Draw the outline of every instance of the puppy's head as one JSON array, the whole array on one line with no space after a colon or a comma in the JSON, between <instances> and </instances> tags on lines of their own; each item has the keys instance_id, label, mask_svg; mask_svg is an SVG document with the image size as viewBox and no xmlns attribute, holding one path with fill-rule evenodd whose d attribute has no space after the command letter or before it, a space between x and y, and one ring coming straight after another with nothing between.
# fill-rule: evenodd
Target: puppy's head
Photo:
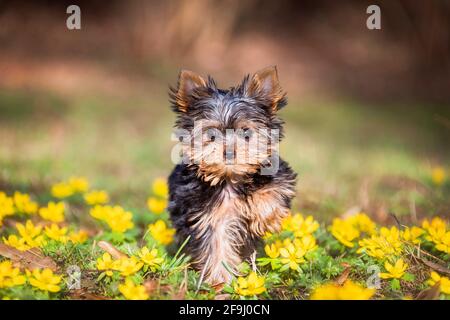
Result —
<instances>
[{"instance_id":1,"label":"puppy's head","mask_svg":"<svg viewBox=\"0 0 450 320\"><path fill-rule=\"evenodd\" d=\"M270 165L274 155L278 156L277 150L279 140L282 136L282 127L283 123L277 116L277 111L286 105L285 94L279 84L276 67L268 67L256 73L251 77L247 75L239 85L225 90L217 88L215 81L209 76L207 82L200 76L190 71L184 70L180 72L177 87L170 90L170 96L173 110L177 114L176 127L179 131L183 146L183 161L197 170L198 176L212 185L228 180L234 183L248 179L253 174Z\"/></svg>"}]
</instances>

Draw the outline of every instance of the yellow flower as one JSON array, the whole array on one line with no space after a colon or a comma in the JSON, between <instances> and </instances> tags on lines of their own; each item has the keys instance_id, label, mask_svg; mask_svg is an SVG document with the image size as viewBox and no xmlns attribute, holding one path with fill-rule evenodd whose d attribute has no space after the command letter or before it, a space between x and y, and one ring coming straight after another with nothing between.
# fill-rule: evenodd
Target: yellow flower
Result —
<instances>
[{"instance_id":1,"label":"yellow flower","mask_svg":"<svg viewBox=\"0 0 450 320\"><path fill-rule=\"evenodd\" d=\"M56 223L63 222L64 220L64 213L65 209L64 204L63 202L59 202L57 203L50 201L47 207L40 208L39 210L39 214L43 219L51 221Z\"/></svg>"},{"instance_id":2,"label":"yellow flower","mask_svg":"<svg viewBox=\"0 0 450 320\"><path fill-rule=\"evenodd\" d=\"M83 243L88 239L88 235L86 231L82 230L77 231L79 232L71 232L68 236L68 240L69 240L74 243Z\"/></svg>"},{"instance_id":3,"label":"yellow flower","mask_svg":"<svg viewBox=\"0 0 450 320\"><path fill-rule=\"evenodd\" d=\"M68 182L69 186L72 188L73 192L78 193L83 193L88 191L89 187L89 183L87 179L83 177L71 177Z\"/></svg>"},{"instance_id":4,"label":"yellow flower","mask_svg":"<svg viewBox=\"0 0 450 320\"><path fill-rule=\"evenodd\" d=\"M404 262L402 258L399 258L394 265L391 264L387 261L385 261L384 266L387 272L388 273L381 273L379 274L380 278L384 279L388 279L392 278L399 279L403 276L408 267L408 265Z\"/></svg>"},{"instance_id":5,"label":"yellow flower","mask_svg":"<svg viewBox=\"0 0 450 320\"><path fill-rule=\"evenodd\" d=\"M316 231L319 227L319 223L311 216L305 218L300 214L292 215L291 214L282 220L282 229L284 230L293 232L295 237L302 237L311 234Z\"/></svg>"},{"instance_id":6,"label":"yellow flower","mask_svg":"<svg viewBox=\"0 0 450 320\"><path fill-rule=\"evenodd\" d=\"M306 252L312 251L313 250L317 248L316 240L313 235L306 235L305 237L299 238L294 239L293 243L296 247L300 248Z\"/></svg>"},{"instance_id":7,"label":"yellow flower","mask_svg":"<svg viewBox=\"0 0 450 320\"><path fill-rule=\"evenodd\" d=\"M435 246L437 250L450 254L450 231L447 231L442 237L440 240L440 242L435 245L437 246Z\"/></svg>"},{"instance_id":8,"label":"yellow flower","mask_svg":"<svg viewBox=\"0 0 450 320\"><path fill-rule=\"evenodd\" d=\"M160 197L165 198L168 196L168 187L167 182L165 178L158 178L154 180L152 186L152 190L154 194L155 195Z\"/></svg>"},{"instance_id":9,"label":"yellow flower","mask_svg":"<svg viewBox=\"0 0 450 320\"><path fill-rule=\"evenodd\" d=\"M310 298L313 300L367 300L371 298L375 292L375 289L365 288L357 284L352 282L351 280L347 280L342 286L332 283L326 284L319 287L315 289L312 293Z\"/></svg>"},{"instance_id":10,"label":"yellow flower","mask_svg":"<svg viewBox=\"0 0 450 320\"><path fill-rule=\"evenodd\" d=\"M385 227L381 227L379 234L372 235L370 238L363 239L358 242L360 247L356 252L360 253L364 252L371 256L381 260L394 256L397 256L401 254L403 250L403 247L400 236L400 231L395 227L391 227L391 230Z\"/></svg>"},{"instance_id":11,"label":"yellow flower","mask_svg":"<svg viewBox=\"0 0 450 320\"><path fill-rule=\"evenodd\" d=\"M131 279L127 278L124 284L119 284L118 289L119 287L119 290L126 299L131 300L146 300L150 297L146 291L145 287L141 285L135 285L133 281Z\"/></svg>"},{"instance_id":12,"label":"yellow flower","mask_svg":"<svg viewBox=\"0 0 450 320\"><path fill-rule=\"evenodd\" d=\"M138 253L138 255L143 262L147 265L152 266L157 266L161 264L164 260L162 257L158 256L158 251L155 247L151 250L150 251L147 247L143 247Z\"/></svg>"},{"instance_id":13,"label":"yellow flower","mask_svg":"<svg viewBox=\"0 0 450 320\"><path fill-rule=\"evenodd\" d=\"M447 277L442 277L437 273L433 271L432 270L430 277L430 278L427 282L427 283L429 286L433 286L437 283L439 282L440 284L440 291L446 294L449 294L450 296L450 279Z\"/></svg>"},{"instance_id":14,"label":"yellow flower","mask_svg":"<svg viewBox=\"0 0 450 320\"><path fill-rule=\"evenodd\" d=\"M0 289L2 288L6 288L20 285L24 284L26 280L25 277L20 272L19 268L14 268L11 262L12 261L7 260L6 261L0 262Z\"/></svg>"},{"instance_id":15,"label":"yellow flower","mask_svg":"<svg viewBox=\"0 0 450 320\"><path fill-rule=\"evenodd\" d=\"M66 243L68 239L67 235L66 237L67 231L67 227L60 228L57 224L52 224L50 227L46 226L45 229L45 235L51 239L62 242L62 243Z\"/></svg>"},{"instance_id":16,"label":"yellow flower","mask_svg":"<svg viewBox=\"0 0 450 320\"><path fill-rule=\"evenodd\" d=\"M112 259L110 254L108 253L104 253L103 256L97 259L97 265L96 263L97 270L101 271L105 271L106 275L108 276L112 276L113 274L113 270L115 269L115 265L113 260Z\"/></svg>"},{"instance_id":17,"label":"yellow flower","mask_svg":"<svg viewBox=\"0 0 450 320\"><path fill-rule=\"evenodd\" d=\"M253 296L258 295L266 291L265 284L265 278L261 276L260 278L255 272L251 272L247 277L239 277L234 285L234 290L238 295L243 296Z\"/></svg>"},{"instance_id":18,"label":"yellow flower","mask_svg":"<svg viewBox=\"0 0 450 320\"><path fill-rule=\"evenodd\" d=\"M431 222L426 219L423 221L422 226L427 232L426 239L435 243L437 250L449 253L450 237L450 231L447 231L447 223L442 219L438 217L434 217Z\"/></svg>"},{"instance_id":19,"label":"yellow flower","mask_svg":"<svg viewBox=\"0 0 450 320\"><path fill-rule=\"evenodd\" d=\"M125 211L122 207L118 206L96 206L90 210L90 214L95 218L106 222L112 231L122 233L134 227L132 220L132 213L128 211Z\"/></svg>"},{"instance_id":20,"label":"yellow flower","mask_svg":"<svg viewBox=\"0 0 450 320\"><path fill-rule=\"evenodd\" d=\"M35 202L33 202L28 194L23 194L19 192L15 191L13 198L14 200L14 204L18 212L29 214L34 214L36 213L38 208L38 204Z\"/></svg>"},{"instance_id":21,"label":"yellow flower","mask_svg":"<svg viewBox=\"0 0 450 320\"><path fill-rule=\"evenodd\" d=\"M112 207L110 206L104 206L96 205L95 207L90 209L90 215L95 218L99 220L105 221L109 218L110 212L112 209Z\"/></svg>"},{"instance_id":22,"label":"yellow flower","mask_svg":"<svg viewBox=\"0 0 450 320\"><path fill-rule=\"evenodd\" d=\"M8 245L13 247L21 251L25 251L35 247L40 247L45 244L45 240L41 233L42 227L34 225L31 220L27 220L25 224L17 223L16 227L21 237L20 238L15 235L11 235L7 238L3 238L3 242Z\"/></svg>"},{"instance_id":23,"label":"yellow flower","mask_svg":"<svg viewBox=\"0 0 450 320\"><path fill-rule=\"evenodd\" d=\"M34 269L30 274L29 281L31 285L43 291L56 292L60 291L59 283L61 282L62 277L58 275L54 275L51 269L46 268L42 270L42 271L38 269Z\"/></svg>"},{"instance_id":24,"label":"yellow flower","mask_svg":"<svg viewBox=\"0 0 450 320\"><path fill-rule=\"evenodd\" d=\"M153 197L149 197L147 201L147 205L150 211L156 214L161 214L166 209L167 205L167 200L165 199L160 199Z\"/></svg>"},{"instance_id":25,"label":"yellow flower","mask_svg":"<svg viewBox=\"0 0 450 320\"><path fill-rule=\"evenodd\" d=\"M359 213L353 216L352 216L347 219L351 224L361 232L366 233L370 235L374 234L376 231L376 226L375 222L372 221L369 216L368 216L364 213Z\"/></svg>"},{"instance_id":26,"label":"yellow flower","mask_svg":"<svg viewBox=\"0 0 450 320\"><path fill-rule=\"evenodd\" d=\"M444 169L445 168L439 167L435 167L437 168L433 168L431 175L432 180L435 185L439 186L443 184L446 179L446 173Z\"/></svg>"},{"instance_id":27,"label":"yellow flower","mask_svg":"<svg viewBox=\"0 0 450 320\"><path fill-rule=\"evenodd\" d=\"M274 244L269 245L268 243L264 248L267 255L268 256L273 259L278 258L280 254L279 248Z\"/></svg>"},{"instance_id":28,"label":"yellow flower","mask_svg":"<svg viewBox=\"0 0 450 320\"><path fill-rule=\"evenodd\" d=\"M137 272L142 268L143 264L143 263L139 261L136 257L124 257L114 261L114 270L116 270L120 272L122 276L128 276L133 274Z\"/></svg>"},{"instance_id":29,"label":"yellow flower","mask_svg":"<svg viewBox=\"0 0 450 320\"><path fill-rule=\"evenodd\" d=\"M16 227L20 235L25 239L31 238L31 239L36 237L40 234L42 230L42 226L35 226L31 220L27 220L25 224L26 225L24 225L20 223L16 223Z\"/></svg>"},{"instance_id":30,"label":"yellow flower","mask_svg":"<svg viewBox=\"0 0 450 320\"><path fill-rule=\"evenodd\" d=\"M84 198L87 204L92 205L101 205L105 204L109 202L109 196L107 192L102 190L94 190L84 195Z\"/></svg>"},{"instance_id":31,"label":"yellow flower","mask_svg":"<svg viewBox=\"0 0 450 320\"><path fill-rule=\"evenodd\" d=\"M401 233L402 238L406 241L414 244L418 244L422 241L419 238L419 237L426 232L421 228L414 226L410 228L407 228L403 231Z\"/></svg>"},{"instance_id":32,"label":"yellow flower","mask_svg":"<svg viewBox=\"0 0 450 320\"><path fill-rule=\"evenodd\" d=\"M4 192L0 192L0 226L1 224L1 219L6 216L13 215L15 212L14 206L14 202L12 198L7 196Z\"/></svg>"},{"instance_id":33,"label":"yellow flower","mask_svg":"<svg viewBox=\"0 0 450 320\"><path fill-rule=\"evenodd\" d=\"M20 251L25 251L30 249L31 247L26 243L25 239L21 238L19 238L15 235L9 235L9 237L7 238L3 237L3 241L5 244L15 248Z\"/></svg>"},{"instance_id":34,"label":"yellow flower","mask_svg":"<svg viewBox=\"0 0 450 320\"><path fill-rule=\"evenodd\" d=\"M74 193L73 189L72 188L69 184L62 182L61 182L53 185L51 189L51 194L55 197L61 199L69 197L73 195Z\"/></svg>"},{"instance_id":35,"label":"yellow flower","mask_svg":"<svg viewBox=\"0 0 450 320\"><path fill-rule=\"evenodd\" d=\"M330 228L332 235L340 242L346 246L350 248L354 248L354 243L352 242L360 236L359 230L354 227L351 221L339 219L340 218L335 218Z\"/></svg>"},{"instance_id":36,"label":"yellow flower","mask_svg":"<svg viewBox=\"0 0 450 320\"><path fill-rule=\"evenodd\" d=\"M122 233L132 228L133 228L134 225L132 221L132 213L128 211L125 211L122 207L118 206L114 206L110 212L110 214L107 221L105 222L108 224L112 231Z\"/></svg>"},{"instance_id":37,"label":"yellow flower","mask_svg":"<svg viewBox=\"0 0 450 320\"><path fill-rule=\"evenodd\" d=\"M288 265L290 269L294 270L298 270L299 268L299 264L305 261L304 258L305 252L302 248L296 247L291 243L285 247L280 249L280 253L282 257L280 260L283 264Z\"/></svg>"},{"instance_id":38,"label":"yellow flower","mask_svg":"<svg viewBox=\"0 0 450 320\"><path fill-rule=\"evenodd\" d=\"M159 220L154 223L155 224L149 224L148 228L152 237L161 244L166 245L170 244L173 240L173 237L175 233L175 229L169 228L168 228L166 224L163 220Z\"/></svg>"}]
</instances>

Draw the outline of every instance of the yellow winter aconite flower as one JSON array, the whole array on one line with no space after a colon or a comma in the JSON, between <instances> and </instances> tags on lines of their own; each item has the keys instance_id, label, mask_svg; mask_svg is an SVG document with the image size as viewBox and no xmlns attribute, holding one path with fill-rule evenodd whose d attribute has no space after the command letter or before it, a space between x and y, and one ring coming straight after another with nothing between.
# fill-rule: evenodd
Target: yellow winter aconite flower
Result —
<instances>
[{"instance_id":1,"label":"yellow winter aconite flower","mask_svg":"<svg viewBox=\"0 0 450 320\"><path fill-rule=\"evenodd\" d=\"M68 236L68 240L74 243L83 243L88 239L88 235L86 231L82 230L77 231L79 232L71 232Z\"/></svg>"},{"instance_id":2,"label":"yellow winter aconite flower","mask_svg":"<svg viewBox=\"0 0 450 320\"><path fill-rule=\"evenodd\" d=\"M370 235L374 234L376 231L376 226L375 222L372 221L369 216L368 216L364 213L359 213L353 216L352 216L347 219L353 226L361 232Z\"/></svg>"},{"instance_id":3,"label":"yellow winter aconite flower","mask_svg":"<svg viewBox=\"0 0 450 320\"><path fill-rule=\"evenodd\" d=\"M397 256L401 254L403 249L403 245L401 240L400 231L396 227L392 227L389 229L383 226L380 230L379 234L372 235L370 238L363 239L359 241L360 248L356 251L359 253L365 252L368 255L382 260L393 256Z\"/></svg>"},{"instance_id":4,"label":"yellow winter aconite flower","mask_svg":"<svg viewBox=\"0 0 450 320\"><path fill-rule=\"evenodd\" d=\"M164 260L163 258L159 256L158 249L154 248L150 251L147 247L143 247L138 253L139 258L140 256L141 261L145 263L147 265L152 267L160 265Z\"/></svg>"},{"instance_id":5,"label":"yellow winter aconite flower","mask_svg":"<svg viewBox=\"0 0 450 320\"><path fill-rule=\"evenodd\" d=\"M305 261L304 256L306 252L301 248L295 246L292 243L288 245L287 246L280 249L280 254L282 258L280 260L283 264L288 265L290 269L294 270L298 270L299 268L299 264Z\"/></svg>"},{"instance_id":6,"label":"yellow winter aconite flower","mask_svg":"<svg viewBox=\"0 0 450 320\"><path fill-rule=\"evenodd\" d=\"M427 284L430 286L434 286L436 283L440 283L440 290L442 293L449 294L450 296L450 280L448 277L444 277L440 276L437 272L432 271L429 280L427 280Z\"/></svg>"},{"instance_id":7,"label":"yellow winter aconite flower","mask_svg":"<svg viewBox=\"0 0 450 320\"><path fill-rule=\"evenodd\" d=\"M155 240L161 244L166 245L170 244L173 240L173 237L175 233L175 229L169 228L168 228L166 224L163 220L159 220L154 223L155 224L150 224L148 227L149 231L151 235Z\"/></svg>"},{"instance_id":8,"label":"yellow winter aconite flower","mask_svg":"<svg viewBox=\"0 0 450 320\"><path fill-rule=\"evenodd\" d=\"M64 182L60 182L53 185L51 189L51 194L56 198L63 199L71 196L75 193L74 192L71 186L68 184Z\"/></svg>"},{"instance_id":9,"label":"yellow winter aconite flower","mask_svg":"<svg viewBox=\"0 0 450 320\"><path fill-rule=\"evenodd\" d=\"M273 259L278 258L280 254L279 248L274 244L267 244L264 249L267 255L268 256Z\"/></svg>"},{"instance_id":10,"label":"yellow winter aconite flower","mask_svg":"<svg viewBox=\"0 0 450 320\"><path fill-rule=\"evenodd\" d=\"M18 212L28 214L33 214L37 213L38 208L38 204L35 202L33 202L28 194L24 194L17 191L16 191L13 196L14 204Z\"/></svg>"},{"instance_id":11,"label":"yellow winter aconite flower","mask_svg":"<svg viewBox=\"0 0 450 320\"><path fill-rule=\"evenodd\" d=\"M25 239L21 238L19 238L15 235L9 235L8 238L3 237L3 241L5 244L15 248L20 251L25 251L30 249L31 247L26 243Z\"/></svg>"},{"instance_id":12,"label":"yellow winter aconite flower","mask_svg":"<svg viewBox=\"0 0 450 320\"><path fill-rule=\"evenodd\" d=\"M41 234L42 228L41 226L35 226L31 220L26 220L25 225L20 223L16 223L16 228L21 236L25 239L31 238L32 239Z\"/></svg>"},{"instance_id":13,"label":"yellow winter aconite flower","mask_svg":"<svg viewBox=\"0 0 450 320\"><path fill-rule=\"evenodd\" d=\"M352 282L351 280L347 280L342 286L332 283L326 284L319 287L315 289L312 293L310 298L313 300L367 300L371 298L375 292L375 289L365 288L357 284Z\"/></svg>"},{"instance_id":14,"label":"yellow winter aconite flower","mask_svg":"<svg viewBox=\"0 0 450 320\"><path fill-rule=\"evenodd\" d=\"M146 300L150 297L146 291L145 287L141 285L136 285L131 279L127 278L124 284L119 284L118 289L119 287L119 290L126 299L131 300Z\"/></svg>"},{"instance_id":15,"label":"yellow winter aconite flower","mask_svg":"<svg viewBox=\"0 0 450 320\"><path fill-rule=\"evenodd\" d=\"M2 262L0 262L0 289L2 288L6 288L20 285L24 284L26 280L24 275L21 274L19 268L14 268L10 260L6 260Z\"/></svg>"},{"instance_id":16,"label":"yellow winter aconite flower","mask_svg":"<svg viewBox=\"0 0 450 320\"><path fill-rule=\"evenodd\" d=\"M295 237L302 237L306 235L312 234L314 232L319 228L319 223L311 216L307 216L305 219L302 214L297 214L293 215L291 214L282 220L282 229L284 230L293 232Z\"/></svg>"},{"instance_id":17,"label":"yellow winter aconite flower","mask_svg":"<svg viewBox=\"0 0 450 320\"><path fill-rule=\"evenodd\" d=\"M299 238L294 239L293 244L298 248L300 248L306 252L312 251L313 250L317 248L316 240L313 235L306 235L305 237Z\"/></svg>"},{"instance_id":18,"label":"yellow winter aconite flower","mask_svg":"<svg viewBox=\"0 0 450 320\"><path fill-rule=\"evenodd\" d=\"M258 295L266 291L265 284L265 278L258 276L255 272L251 272L247 277L238 277L238 278L234 285L234 292L241 296L253 296Z\"/></svg>"},{"instance_id":19,"label":"yellow winter aconite flower","mask_svg":"<svg viewBox=\"0 0 450 320\"><path fill-rule=\"evenodd\" d=\"M165 178L158 178L154 180L152 184L152 190L153 194L159 197L166 198L168 195L168 187L167 182Z\"/></svg>"},{"instance_id":20,"label":"yellow winter aconite flower","mask_svg":"<svg viewBox=\"0 0 450 320\"><path fill-rule=\"evenodd\" d=\"M403 276L408 267L408 266L401 258L399 259L398 259L394 265L393 265L387 261L385 261L384 266L387 272L385 273L381 273L379 274L380 278L384 279L388 279L392 278L399 279Z\"/></svg>"},{"instance_id":21,"label":"yellow winter aconite flower","mask_svg":"<svg viewBox=\"0 0 450 320\"><path fill-rule=\"evenodd\" d=\"M86 203L92 206L95 205L101 205L105 204L109 202L109 196L107 192L102 190L94 190L90 192L85 194L84 197Z\"/></svg>"},{"instance_id":22,"label":"yellow winter aconite flower","mask_svg":"<svg viewBox=\"0 0 450 320\"><path fill-rule=\"evenodd\" d=\"M422 235L426 232L425 231L418 227L414 226L409 228L405 228L401 233L401 235L404 240L408 242L410 242L414 244L418 244L421 242L420 237Z\"/></svg>"},{"instance_id":23,"label":"yellow winter aconite flower","mask_svg":"<svg viewBox=\"0 0 450 320\"><path fill-rule=\"evenodd\" d=\"M35 269L31 272L27 272L29 273L29 281L31 285L39 289L44 291L55 292L59 292L60 288L59 284L61 281L62 277L58 275L55 275L51 269L47 268L42 270Z\"/></svg>"},{"instance_id":24,"label":"yellow winter aconite flower","mask_svg":"<svg viewBox=\"0 0 450 320\"><path fill-rule=\"evenodd\" d=\"M354 248L354 243L352 242L360 236L359 229L355 228L351 221L343 220L339 218L334 218L330 230L333 236L340 242L344 245L350 248Z\"/></svg>"},{"instance_id":25,"label":"yellow winter aconite flower","mask_svg":"<svg viewBox=\"0 0 450 320\"><path fill-rule=\"evenodd\" d=\"M115 268L114 262L112 259L110 254L108 253L104 253L101 257L97 259L97 263L96 264L97 270L101 271L105 271L105 273L107 276L111 276L113 275L113 271Z\"/></svg>"},{"instance_id":26,"label":"yellow winter aconite flower","mask_svg":"<svg viewBox=\"0 0 450 320\"><path fill-rule=\"evenodd\" d=\"M445 168L439 167L435 167L437 168L433 168L431 175L432 180L435 185L439 186L443 184L445 182L446 178L446 173L444 169Z\"/></svg>"},{"instance_id":27,"label":"yellow winter aconite flower","mask_svg":"<svg viewBox=\"0 0 450 320\"><path fill-rule=\"evenodd\" d=\"M25 224L17 223L16 227L21 237L20 238L15 235L11 235L7 238L3 237L3 242L8 245L13 247L21 251L25 251L35 247L40 247L45 244L45 240L41 233L43 227L34 225L31 220L27 220Z\"/></svg>"},{"instance_id":28,"label":"yellow winter aconite flower","mask_svg":"<svg viewBox=\"0 0 450 320\"><path fill-rule=\"evenodd\" d=\"M43 219L51 221L56 223L63 222L64 220L64 215L65 207L63 202L57 202L57 203L50 201L47 206L39 209L39 214Z\"/></svg>"},{"instance_id":29,"label":"yellow winter aconite flower","mask_svg":"<svg viewBox=\"0 0 450 320\"><path fill-rule=\"evenodd\" d=\"M56 224L52 224L50 227L46 226L45 229L45 235L51 239L64 243L66 243L68 239L67 235L66 237L67 231L67 227L63 227L61 228Z\"/></svg>"},{"instance_id":30,"label":"yellow winter aconite flower","mask_svg":"<svg viewBox=\"0 0 450 320\"><path fill-rule=\"evenodd\" d=\"M128 276L133 274L137 272L143 267L143 263L139 261L136 257L124 257L114 261L114 270L116 270L120 272L122 276Z\"/></svg>"},{"instance_id":31,"label":"yellow winter aconite flower","mask_svg":"<svg viewBox=\"0 0 450 320\"><path fill-rule=\"evenodd\" d=\"M15 213L14 204L14 202L12 198L7 196L4 192L0 192L0 227L2 224L2 219L7 216L12 215Z\"/></svg>"},{"instance_id":32,"label":"yellow winter aconite flower","mask_svg":"<svg viewBox=\"0 0 450 320\"><path fill-rule=\"evenodd\" d=\"M74 193L82 193L87 192L89 188L89 184L88 180L84 177L71 177L68 182L69 187L70 186Z\"/></svg>"},{"instance_id":33,"label":"yellow winter aconite flower","mask_svg":"<svg viewBox=\"0 0 450 320\"><path fill-rule=\"evenodd\" d=\"M147 201L147 205L150 211L156 214L161 214L166 209L167 205L167 200L165 199L160 199L153 197L149 197Z\"/></svg>"},{"instance_id":34,"label":"yellow winter aconite flower","mask_svg":"<svg viewBox=\"0 0 450 320\"><path fill-rule=\"evenodd\" d=\"M122 233L134 227L132 220L132 213L128 211L125 211L122 207L118 206L96 206L90 210L90 214L95 218L103 221L108 224L112 231Z\"/></svg>"}]
</instances>

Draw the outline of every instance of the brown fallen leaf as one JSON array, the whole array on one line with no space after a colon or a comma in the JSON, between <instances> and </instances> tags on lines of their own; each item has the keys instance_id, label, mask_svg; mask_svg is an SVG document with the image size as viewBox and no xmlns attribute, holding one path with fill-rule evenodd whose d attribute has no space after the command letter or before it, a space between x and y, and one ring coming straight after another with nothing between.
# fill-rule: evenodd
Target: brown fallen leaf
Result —
<instances>
[{"instance_id":1,"label":"brown fallen leaf","mask_svg":"<svg viewBox=\"0 0 450 320\"><path fill-rule=\"evenodd\" d=\"M438 282L432 287L422 291L416 296L415 300L436 300L439 298L440 290L440 283Z\"/></svg>"},{"instance_id":2,"label":"brown fallen leaf","mask_svg":"<svg viewBox=\"0 0 450 320\"><path fill-rule=\"evenodd\" d=\"M71 290L69 294L69 297L76 300L111 300L111 299L105 296L97 295L90 293L82 289L78 289L76 290Z\"/></svg>"},{"instance_id":3,"label":"brown fallen leaf","mask_svg":"<svg viewBox=\"0 0 450 320\"><path fill-rule=\"evenodd\" d=\"M340 286L342 286L344 284L348 277L351 271L351 267L349 266L348 265L335 281L336 284Z\"/></svg>"},{"instance_id":4,"label":"brown fallen leaf","mask_svg":"<svg viewBox=\"0 0 450 320\"><path fill-rule=\"evenodd\" d=\"M98 244L99 247L108 253L115 259L119 259L124 257L128 257L127 255L119 250L114 246L110 243L106 241L99 241Z\"/></svg>"},{"instance_id":5,"label":"brown fallen leaf","mask_svg":"<svg viewBox=\"0 0 450 320\"><path fill-rule=\"evenodd\" d=\"M425 259L420 257L418 257L422 263L423 263L434 270L435 270L441 273L446 273L444 274L450 275L450 270L447 268L439 264Z\"/></svg>"},{"instance_id":6,"label":"brown fallen leaf","mask_svg":"<svg viewBox=\"0 0 450 320\"><path fill-rule=\"evenodd\" d=\"M231 296L230 294L219 294L220 295L216 295L214 298L214 300L229 300Z\"/></svg>"},{"instance_id":7,"label":"brown fallen leaf","mask_svg":"<svg viewBox=\"0 0 450 320\"><path fill-rule=\"evenodd\" d=\"M225 285L225 283L224 282L220 282L222 283L218 283L210 286L218 293L220 293L223 289Z\"/></svg>"},{"instance_id":8,"label":"brown fallen leaf","mask_svg":"<svg viewBox=\"0 0 450 320\"><path fill-rule=\"evenodd\" d=\"M53 271L57 271L58 267L55 261L53 261L49 256L44 256L41 250L37 248L33 248L29 250L23 251L18 250L13 247L0 243L0 255L10 259L12 261L17 265L24 269L28 269L28 270L49 268Z\"/></svg>"}]
</instances>

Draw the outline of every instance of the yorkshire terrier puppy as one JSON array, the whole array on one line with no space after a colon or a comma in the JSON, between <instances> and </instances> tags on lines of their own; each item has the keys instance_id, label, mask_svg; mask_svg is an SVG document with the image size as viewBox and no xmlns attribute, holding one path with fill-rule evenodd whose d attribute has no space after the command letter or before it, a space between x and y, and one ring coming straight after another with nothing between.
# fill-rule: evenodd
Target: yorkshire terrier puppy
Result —
<instances>
[{"instance_id":1,"label":"yorkshire terrier puppy","mask_svg":"<svg viewBox=\"0 0 450 320\"><path fill-rule=\"evenodd\" d=\"M181 163L175 167L169 178L170 201L168 209L180 243L190 236L186 249L193 259L193 265L210 285L231 281L232 273L243 260L249 258L254 252L259 239L267 232L275 232L279 230L281 220L288 215L295 190L296 175L285 161L278 157L278 143L283 135L283 122L276 113L287 104L286 95L279 85L276 67L269 67L243 79L240 85L225 90L217 88L215 81L210 76L207 81L193 72L184 70L180 73L177 87L170 90L172 109L177 114L176 127L180 144Z\"/></svg>"}]
</instances>

